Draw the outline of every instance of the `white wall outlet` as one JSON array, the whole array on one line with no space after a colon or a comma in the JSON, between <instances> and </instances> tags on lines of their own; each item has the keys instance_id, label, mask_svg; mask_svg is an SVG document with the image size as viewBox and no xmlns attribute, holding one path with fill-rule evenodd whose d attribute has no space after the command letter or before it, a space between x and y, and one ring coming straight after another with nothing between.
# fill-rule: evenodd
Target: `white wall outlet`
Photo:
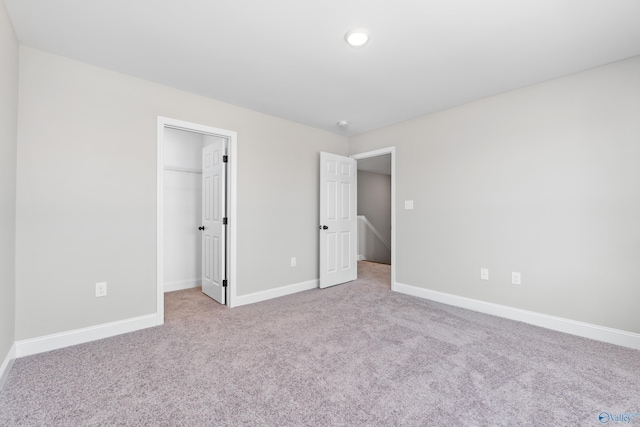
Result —
<instances>
[{"instance_id":1,"label":"white wall outlet","mask_svg":"<svg viewBox=\"0 0 640 427\"><path fill-rule=\"evenodd\" d=\"M480 271L480 276L481 280L489 280L489 269L485 268L481 268Z\"/></svg>"},{"instance_id":2,"label":"white wall outlet","mask_svg":"<svg viewBox=\"0 0 640 427\"><path fill-rule=\"evenodd\" d=\"M95 296L98 297L102 297L107 295L107 282L99 282L101 283L96 283L95 288Z\"/></svg>"},{"instance_id":3,"label":"white wall outlet","mask_svg":"<svg viewBox=\"0 0 640 427\"><path fill-rule=\"evenodd\" d=\"M404 204L405 208L405 210L410 210L414 209L414 204L413 200L405 200Z\"/></svg>"},{"instance_id":4,"label":"white wall outlet","mask_svg":"<svg viewBox=\"0 0 640 427\"><path fill-rule=\"evenodd\" d=\"M295 267L297 264L297 262L296 257L292 257L291 260L291 267Z\"/></svg>"},{"instance_id":5,"label":"white wall outlet","mask_svg":"<svg viewBox=\"0 0 640 427\"><path fill-rule=\"evenodd\" d=\"M519 272L512 272L512 284L517 285L521 285L521 273Z\"/></svg>"}]
</instances>

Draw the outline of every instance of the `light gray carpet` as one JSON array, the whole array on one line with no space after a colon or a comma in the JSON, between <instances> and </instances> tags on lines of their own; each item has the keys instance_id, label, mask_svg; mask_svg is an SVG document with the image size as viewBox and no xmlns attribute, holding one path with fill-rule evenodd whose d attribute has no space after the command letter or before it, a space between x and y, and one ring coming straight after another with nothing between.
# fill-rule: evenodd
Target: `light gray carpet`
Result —
<instances>
[{"instance_id":1,"label":"light gray carpet","mask_svg":"<svg viewBox=\"0 0 640 427\"><path fill-rule=\"evenodd\" d=\"M235 309L224 308L194 289L166 294L166 325L17 360L0 397L0 426L211 426L232 425L309 426L406 425L410 426L511 425L597 426L599 413L640 413L640 352L390 292L388 266L361 262L358 281L324 290L314 290ZM640 425L640 416L631 418L631 424Z\"/></svg>"}]
</instances>

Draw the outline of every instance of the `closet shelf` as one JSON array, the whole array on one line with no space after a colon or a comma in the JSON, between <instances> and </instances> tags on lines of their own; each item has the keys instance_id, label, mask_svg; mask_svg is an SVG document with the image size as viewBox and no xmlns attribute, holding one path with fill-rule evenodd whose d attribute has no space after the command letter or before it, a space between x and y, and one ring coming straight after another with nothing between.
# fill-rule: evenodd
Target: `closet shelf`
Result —
<instances>
[{"instance_id":1,"label":"closet shelf","mask_svg":"<svg viewBox=\"0 0 640 427\"><path fill-rule=\"evenodd\" d=\"M188 168L176 166L171 166L165 165L163 170L176 172L191 173L202 174L202 169L192 168Z\"/></svg>"}]
</instances>

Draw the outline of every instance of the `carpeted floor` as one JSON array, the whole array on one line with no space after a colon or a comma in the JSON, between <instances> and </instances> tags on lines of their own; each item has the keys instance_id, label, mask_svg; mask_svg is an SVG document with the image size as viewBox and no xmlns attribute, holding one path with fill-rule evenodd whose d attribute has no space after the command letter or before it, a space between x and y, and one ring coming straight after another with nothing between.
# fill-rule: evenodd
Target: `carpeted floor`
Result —
<instances>
[{"instance_id":1,"label":"carpeted floor","mask_svg":"<svg viewBox=\"0 0 640 427\"><path fill-rule=\"evenodd\" d=\"M640 425L640 352L390 292L388 266L362 262L357 281L324 290L314 290L229 310L193 289L166 294L166 325L17 360L0 395L0 426L213 426L236 425L265 426L455 426L462 425L485 426L601 426L598 416L604 411L613 416L628 412L631 425ZM617 424L612 417L608 424Z\"/></svg>"}]
</instances>

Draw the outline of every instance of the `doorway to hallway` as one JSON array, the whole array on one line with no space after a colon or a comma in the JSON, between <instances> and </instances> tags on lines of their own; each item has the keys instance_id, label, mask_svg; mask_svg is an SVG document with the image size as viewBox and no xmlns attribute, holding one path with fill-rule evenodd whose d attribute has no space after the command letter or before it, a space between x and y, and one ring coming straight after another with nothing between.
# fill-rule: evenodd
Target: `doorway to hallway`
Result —
<instances>
[{"instance_id":1,"label":"doorway to hallway","mask_svg":"<svg viewBox=\"0 0 640 427\"><path fill-rule=\"evenodd\" d=\"M394 290L395 284L395 220L396 216L395 195L396 176L395 163L395 147L388 147L382 149L356 154L349 156L357 161L357 187L358 195L357 199L358 221L358 260L364 260L382 263L391 265L391 289Z\"/></svg>"}]
</instances>

